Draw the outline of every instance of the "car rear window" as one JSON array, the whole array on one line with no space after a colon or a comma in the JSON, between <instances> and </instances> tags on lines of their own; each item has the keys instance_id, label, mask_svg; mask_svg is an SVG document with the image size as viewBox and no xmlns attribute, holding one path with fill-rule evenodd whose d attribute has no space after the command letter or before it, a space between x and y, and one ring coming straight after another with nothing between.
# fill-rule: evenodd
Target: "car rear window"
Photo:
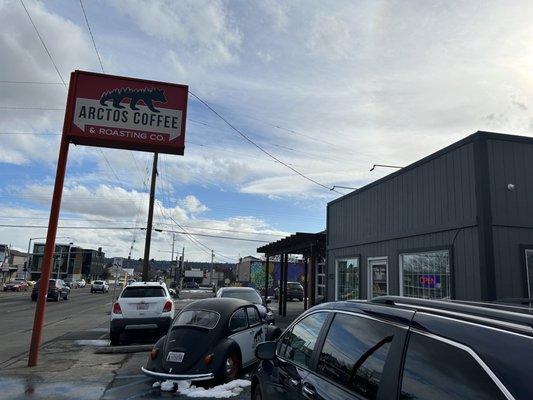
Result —
<instances>
[{"instance_id":1,"label":"car rear window","mask_svg":"<svg viewBox=\"0 0 533 400\"><path fill-rule=\"evenodd\" d=\"M258 293L254 290L247 291L243 290L223 290L221 296L221 297L228 298L235 298L240 299L254 303L258 304L262 303L262 300Z\"/></svg>"},{"instance_id":2,"label":"car rear window","mask_svg":"<svg viewBox=\"0 0 533 400\"><path fill-rule=\"evenodd\" d=\"M220 318L219 314L213 311L203 310L190 310L181 312L174 322L173 326L184 325L189 325L202 327L206 328L211 329L215 328Z\"/></svg>"},{"instance_id":3,"label":"car rear window","mask_svg":"<svg viewBox=\"0 0 533 400\"><path fill-rule=\"evenodd\" d=\"M161 287L151 287L126 287L122 293L121 298L136 298L157 297L166 297L165 290Z\"/></svg>"},{"instance_id":4,"label":"car rear window","mask_svg":"<svg viewBox=\"0 0 533 400\"><path fill-rule=\"evenodd\" d=\"M104 282L102 281L95 281L92 283L97 284L101 284Z\"/></svg>"}]
</instances>

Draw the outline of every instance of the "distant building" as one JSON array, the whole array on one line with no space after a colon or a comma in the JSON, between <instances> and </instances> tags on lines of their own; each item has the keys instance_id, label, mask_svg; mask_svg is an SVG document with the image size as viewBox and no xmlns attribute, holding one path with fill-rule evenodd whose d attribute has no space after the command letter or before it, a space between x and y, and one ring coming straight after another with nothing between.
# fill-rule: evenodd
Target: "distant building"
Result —
<instances>
[{"instance_id":1,"label":"distant building","mask_svg":"<svg viewBox=\"0 0 533 400\"><path fill-rule=\"evenodd\" d=\"M16 269L16 278L26 278L26 269L27 253L19 251L14 249L9 249L9 265L11 269Z\"/></svg>"},{"instance_id":2,"label":"distant building","mask_svg":"<svg viewBox=\"0 0 533 400\"><path fill-rule=\"evenodd\" d=\"M98 278L103 274L105 266L104 259L104 253L100 250L84 249L80 247L69 244L56 244L54 254L51 276L53 278L59 277L60 279L71 278L76 279L85 278L89 280ZM40 278L44 254L45 243L35 243L31 257L29 274L32 280L36 280Z\"/></svg>"},{"instance_id":3,"label":"distant building","mask_svg":"<svg viewBox=\"0 0 533 400\"><path fill-rule=\"evenodd\" d=\"M0 280L2 282L8 282L12 280L15 276L17 271L17 267L12 266L10 263L9 253L10 254L9 246L5 244L0 244L0 275L1 273Z\"/></svg>"}]
</instances>

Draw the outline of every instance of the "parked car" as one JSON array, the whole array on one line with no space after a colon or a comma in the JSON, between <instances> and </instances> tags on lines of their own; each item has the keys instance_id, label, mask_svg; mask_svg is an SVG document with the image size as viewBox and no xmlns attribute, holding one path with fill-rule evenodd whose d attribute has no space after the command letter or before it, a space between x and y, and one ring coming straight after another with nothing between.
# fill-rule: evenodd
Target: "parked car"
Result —
<instances>
[{"instance_id":1,"label":"parked car","mask_svg":"<svg viewBox=\"0 0 533 400\"><path fill-rule=\"evenodd\" d=\"M47 300L52 300L59 301L60 299L67 300L69 296L71 289L65 284L63 280L57 279L50 279L49 282L47 294ZM32 290L31 297L32 301L37 301L38 294L40 281L37 281Z\"/></svg>"},{"instance_id":2,"label":"parked car","mask_svg":"<svg viewBox=\"0 0 533 400\"><path fill-rule=\"evenodd\" d=\"M73 278L65 278L63 281L66 285L70 287L71 289L76 287L75 282Z\"/></svg>"},{"instance_id":3,"label":"parked car","mask_svg":"<svg viewBox=\"0 0 533 400\"><path fill-rule=\"evenodd\" d=\"M528 307L497 305L483 303L428 300L388 296L375 298L371 301L343 301L321 304L307 311L294 321L278 340L259 344L256 350L257 357L262 360L252 378L252 399L344 399L348 398L381 399L457 400L462 399L531 399L533 384L531 377L531 361L533 357L533 309Z\"/></svg>"},{"instance_id":4,"label":"parked car","mask_svg":"<svg viewBox=\"0 0 533 400\"><path fill-rule=\"evenodd\" d=\"M17 278L12 281L4 285L3 291L27 291L29 287L29 285L25 279L24 279Z\"/></svg>"},{"instance_id":5,"label":"parked car","mask_svg":"<svg viewBox=\"0 0 533 400\"><path fill-rule=\"evenodd\" d=\"M194 381L213 380L226 382L238 378L242 369L257 362L254 351L257 343L277 337L280 333L279 328L265 323L260 317L256 306L244 300L229 298L209 298L195 301L184 307L176 317L166 335L155 344L142 371L149 376L159 379L188 380Z\"/></svg>"},{"instance_id":6,"label":"parked car","mask_svg":"<svg viewBox=\"0 0 533 400\"><path fill-rule=\"evenodd\" d=\"M193 281L188 281L183 284L183 289L199 289L199 284Z\"/></svg>"},{"instance_id":7,"label":"parked car","mask_svg":"<svg viewBox=\"0 0 533 400\"><path fill-rule=\"evenodd\" d=\"M95 280L97 281L93 281L91 285L91 293L100 292L105 293L109 292L109 286L107 282L103 280Z\"/></svg>"},{"instance_id":8,"label":"parked car","mask_svg":"<svg viewBox=\"0 0 533 400\"><path fill-rule=\"evenodd\" d=\"M155 331L161 336L165 334L170 326L175 314L174 304L165 283L151 282L134 282L123 289L117 300L113 305L111 314L110 331L110 335L111 345L119 345L121 335L124 331L133 330L140 330Z\"/></svg>"},{"instance_id":9,"label":"parked car","mask_svg":"<svg viewBox=\"0 0 533 400\"><path fill-rule=\"evenodd\" d=\"M272 310L268 308L259 294L254 288L248 287L223 287L218 290L216 294L216 298L236 298L248 301L256 305L259 311L261 318L265 321L270 324L274 324L275 320ZM270 300L267 301L269 304Z\"/></svg>"},{"instance_id":10,"label":"parked car","mask_svg":"<svg viewBox=\"0 0 533 400\"><path fill-rule=\"evenodd\" d=\"M304 293L304 289L302 285L298 282L287 282L287 300L298 299L296 300L303 301ZM279 299L279 287L274 288L274 295L275 299Z\"/></svg>"},{"instance_id":11,"label":"parked car","mask_svg":"<svg viewBox=\"0 0 533 400\"><path fill-rule=\"evenodd\" d=\"M75 285L79 288L84 288L86 285L86 281L83 279L79 279L75 281Z\"/></svg>"}]
</instances>

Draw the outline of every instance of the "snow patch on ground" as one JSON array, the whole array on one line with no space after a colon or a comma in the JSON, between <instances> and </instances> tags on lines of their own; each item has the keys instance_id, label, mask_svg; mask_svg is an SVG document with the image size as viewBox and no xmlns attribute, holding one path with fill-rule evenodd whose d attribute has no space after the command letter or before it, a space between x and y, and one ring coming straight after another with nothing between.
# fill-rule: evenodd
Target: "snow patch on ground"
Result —
<instances>
[{"instance_id":1,"label":"snow patch on ground","mask_svg":"<svg viewBox=\"0 0 533 400\"><path fill-rule=\"evenodd\" d=\"M75 344L82 346L89 346L102 347L109 346L109 340L77 340L76 339Z\"/></svg>"},{"instance_id":2,"label":"snow patch on ground","mask_svg":"<svg viewBox=\"0 0 533 400\"><path fill-rule=\"evenodd\" d=\"M155 382L152 387L159 387L163 391L175 391L179 394L194 398L204 398L208 397L213 398L228 398L236 396L241 393L243 389L251 385L249 380L238 379L224 384L209 388L198 387L191 385L191 381L180 381L168 380L161 382Z\"/></svg>"}]
</instances>

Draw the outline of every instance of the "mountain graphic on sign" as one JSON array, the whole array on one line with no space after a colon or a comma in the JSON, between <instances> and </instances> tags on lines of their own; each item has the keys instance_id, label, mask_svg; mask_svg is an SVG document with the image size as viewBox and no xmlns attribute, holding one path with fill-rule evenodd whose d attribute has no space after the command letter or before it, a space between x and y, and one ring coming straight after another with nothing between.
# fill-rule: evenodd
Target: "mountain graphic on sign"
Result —
<instances>
[{"instance_id":1,"label":"mountain graphic on sign","mask_svg":"<svg viewBox=\"0 0 533 400\"><path fill-rule=\"evenodd\" d=\"M133 110L138 110L137 103L141 101L153 112L161 112L154 107L153 102L160 102L165 103L167 100L163 90L157 88L135 89L127 87L125 88L117 88L103 93L100 99L100 104L104 106L108 106L107 102L112 101L113 107L120 109L126 108L120 104L123 100L129 98L130 100L130 108Z\"/></svg>"}]
</instances>

